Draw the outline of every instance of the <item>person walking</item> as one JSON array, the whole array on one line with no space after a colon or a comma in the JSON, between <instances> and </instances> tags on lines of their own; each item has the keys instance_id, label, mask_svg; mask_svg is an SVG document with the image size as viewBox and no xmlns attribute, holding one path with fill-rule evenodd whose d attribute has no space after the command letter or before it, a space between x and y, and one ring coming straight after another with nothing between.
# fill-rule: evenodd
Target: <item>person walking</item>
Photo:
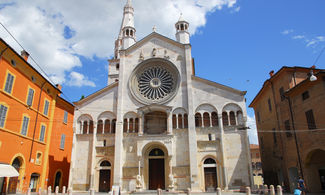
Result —
<instances>
[{"instance_id":1,"label":"person walking","mask_svg":"<svg viewBox=\"0 0 325 195\"><path fill-rule=\"evenodd\" d=\"M301 190L302 194L303 195L307 194L306 193L306 186L304 182L304 181L300 175L298 182L298 189Z\"/></svg>"}]
</instances>

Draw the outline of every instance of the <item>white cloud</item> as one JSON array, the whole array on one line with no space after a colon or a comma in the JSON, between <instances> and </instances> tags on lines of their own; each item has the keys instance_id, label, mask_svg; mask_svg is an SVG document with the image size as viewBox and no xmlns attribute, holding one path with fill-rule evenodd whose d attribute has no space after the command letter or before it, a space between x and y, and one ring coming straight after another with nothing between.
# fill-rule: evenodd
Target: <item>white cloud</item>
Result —
<instances>
[{"instance_id":1,"label":"white cloud","mask_svg":"<svg viewBox=\"0 0 325 195\"><path fill-rule=\"evenodd\" d=\"M294 31L292 29L288 29L283 31L280 33L286 35L292 33Z\"/></svg>"},{"instance_id":2,"label":"white cloud","mask_svg":"<svg viewBox=\"0 0 325 195\"><path fill-rule=\"evenodd\" d=\"M28 1L10 0L2 0L0 4L0 20L12 33L16 38L25 48L47 72L51 78L60 83L68 82L66 77L75 67L82 66L79 56L83 56L91 59L95 56L102 58L108 58L112 55L113 51L114 42L117 37L120 25L122 19L123 7L126 1L110 1L94 0L90 1L82 0L60 0L52 1L32 0ZM179 17L179 13L183 13L184 18L190 23L190 33L196 33L198 28L206 24L206 14L225 7L233 8L237 0L170 0L138 0L133 2L135 13L135 23L138 40L151 32L152 26L157 25L157 32L169 37L174 38L175 31L174 26ZM18 51L22 50L4 30L0 27L0 36ZM72 29L68 40L64 37L64 32L66 29Z\"/></svg>"},{"instance_id":3,"label":"white cloud","mask_svg":"<svg viewBox=\"0 0 325 195\"><path fill-rule=\"evenodd\" d=\"M69 81L68 79L67 85L72 86L80 87L83 86L87 86L94 87L96 86L94 82L91 81L86 77L82 74L77 72L72 71L69 76Z\"/></svg>"},{"instance_id":4,"label":"white cloud","mask_svg":"<svg viewBox=\"0 0 325 195\"><path fill-rule=\"evenodd\" d=\"M304 39L306 37L302 35L296 35L291 38L293 39Z\"/></svg>"},{"instance_id":5,"label":"white cloud","mask_svg":"<svg viewBox=\"0 0 325 195\"><path fill-rule=\"evenodd\" d=\"M247 116L247 126L251 129L248 129L248 132L250 144L258 144L258 140L257 131L256 125L255 116L251 117L248 115Z\"/></svg>"}]
</instances>

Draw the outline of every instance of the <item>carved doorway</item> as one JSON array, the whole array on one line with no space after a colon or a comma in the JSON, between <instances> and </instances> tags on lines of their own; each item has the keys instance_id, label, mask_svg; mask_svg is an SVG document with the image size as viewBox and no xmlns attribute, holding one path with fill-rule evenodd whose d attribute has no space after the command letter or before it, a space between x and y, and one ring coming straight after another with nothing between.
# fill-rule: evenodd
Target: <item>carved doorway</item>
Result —
<instances>
[{"instance_id":1,"label":"carved doorway","mask_svg":"<svg viewBox=\"0 0 325 195\"><path fill-rule=\"evenodd\" d=\"M111 165L108 161L104 161L100 163L99 178L99 192L109 192L110 190L110 184L111 170Z\"/></svg>"},{"instance_id":2,"label":"carved doorway","mask_svg":"<svg viewBox=\"0 0 325 195\"><path fill-rule=\"evenodd\" d=\"M157 148L153 149L152 149L149 154L149 190L155 190L159 188L161 189L165 189L165 165L164 152L161 150Z\"/></svg>"},{"instance_id":3,"label":"carved doorway","mask_svg":"<svg viewBox=\"0 0 325 195\"><path fill-rule=\"evenodd\" d=\"M205 188L206 192L208 192L215 191L217 187L217 178L216 165L216 161L214 159L210 158L209 158L204 161L204 170Z\"/></svg>"}]
</instances>

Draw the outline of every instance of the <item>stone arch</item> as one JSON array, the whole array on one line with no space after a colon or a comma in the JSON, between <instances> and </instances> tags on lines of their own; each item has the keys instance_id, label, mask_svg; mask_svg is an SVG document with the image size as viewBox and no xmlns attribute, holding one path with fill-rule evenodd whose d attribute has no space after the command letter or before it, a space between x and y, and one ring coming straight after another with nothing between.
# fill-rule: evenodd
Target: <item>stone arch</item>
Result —
<instances>
[{"instance_id":1,"label":"stone arch","mask_svg":"<svg viewBox=\"0 0 325 195\"><path fill-rule=\"evenodd\" d=\"M112 186L113 172L112 173L113 166L111 162L113 162L114 161L106 157L97 161L96 168L96 176L94 177L98 178L98 188L97 186L98 192L109 192Z\"/></svg>"},{"instance_id":2,"label":"stone arch","mask_svg":"<svg viewBox=\"0 0 325 195\"><path fill-rule=\"evenodd\" d=\"M144 168L142 173L144 178L144 184L146 189L155 189L158 187L151 184L153 178L160 178L160 182L157 182L161 184L162 185L158 188L167 189L168 185L168 176L171 169L171 158L168 156L171 154L168 147L163 143L158 141L156 142L150 142L145 145L142 149L143 165ZM153 156L149 155L153 150L157 150L157 151L161 150L163 153L163 155ZM152 172L152 170L150 173L150 168L151 166L156 167L157 163L161 165L157 170L157 171ZM159 176L155 175L158 174Z\"/></svg>"},{"instance_id":3,"label":"stone arch","mask_svg":"<svg viewBox=\"0 0 325 195\"><path fill-rule=\"evenodd\" d=\"M79 126L77 133L80 134L88 134L89 132L93 132L93 129L89 129L91 128L91 124L93 124L93 119L91 115L87 114L82 114L82 115L78 117L77 122Z\"/></svg>"},{"instance_id":4,"label":"stone arch","mask_svg":"<svg viewBox=\"0 0 325 195\"><path fill-rule=\"evenodd\" d=\"M217 111L216 107L211 104L207 103L204 103L200 105L196 108L195 112L197 113L198 112L202 113L201 114L202 116L204 112L208 112L209 113L213 112L217 112Z\"/></svg>"},{"instance_id":5,"label":"stone arch","mask_svg":"<svg viewBox=\"0 0 325 195\"><path fill-rule=\"evenodd\" d=\"M58 186L59 186L59 190L62 186L63 174L63 173L62 169L57 169L55 172L54 176L53 174L53 190L55 190L55 187Z\"/></svg>"},{"instance_id":6,"label":"stone arch","mask_svg":"<svg viewBox=\"0 0 325 195\"><path fill-rule=\"evenodd\" d=\"M173 123L173 128L179 129L186 128L187 128L188 121L188 117L186 109L181 107L180 107L173 109L173 117L172 115Z\"/></svg>"},{"instance_id":7,"label":"stone arch","mask_svg":"<svg viewBox=\"0 0 325 195\"><path fill-rule=\"evenodd\" d=\"M15 193L16 191L16 189L21 189L22 185L22 182L19 183L19 186L17 186L18 184L18 180L21 181L22 181L22 179L25 174L26 161L24 155L20 153L17 153L17 154L13 156L10 162L10 165L13 165L14 162L17 158L21 166L17 167L15 167L19 174L18 179L17 177L13 177L9 178L8 187L8 193ZM13 191L10 190L12 189Z\"/></svg>"},{"instance_id":8,"label":"stone arch","mask_svg":"<svg viewBox=\"0 0 325 195\"><path fill-rule=\"evenodd\" d=\"M325 170L325 152L324 148L313 148L313 149L309 151L305 158L303 167L305 167L304 171L304 175L306 183L310 192L320 192L323 190L325 190L324 186Z\"/></svg>"},{"instance_id":9,"label":"stone arch","mask_svg":"<svg viewBox=\"0 0 325 195\"><path fill-rule=\"evenodd\" d=\"M225 121L224 121L224 125L228 124L229 125L242 125L244 121L243 117L243 113L242 109L238 104L234 103L229 103L225 105L222 110L223 117L223 121L225 118L224 114L225 115L226 114L228 118L227 122Z\"/></svg>"},{"instance_id":10,"label":"stone arch","mask_svg":"<svg viewBox=\"0 0 325 195\"><path fill-rule=\"evenodd\" d=\"M138 119L139 121L139 115L136 113L132 111L128 111L130 112L125 113L123 119L123 132L128 133L133 133L138 132L139 126Z\"/></svg>"},{"instance_id":11,"label":"stone arch","mask_svg":"<svg viewBox=\"0 0 325 195\"><path fill-rule=\"evenodd\" d=\"M215 191L218 186L220 182L220 178L218 176L219 174L218 171L217 172L219 164L215 156L211 155L208 155L203 158L202 159L200 163L202 168L201 169L203 177L202 179L204 180L204 185L205 191Z\"/></svg>"},{"instance_id":12,"label":"stone arch","mask_svg":"<svg viewBox=\"0 0 325 195\"><path fill-rule=\"evenodd\" d=\"M113 112L109 111L105 111L101 113L97 118L97 120L103 119L101 120L110 119L111 120L116 118L116 116Z\"/></svg>"}]
</instances>

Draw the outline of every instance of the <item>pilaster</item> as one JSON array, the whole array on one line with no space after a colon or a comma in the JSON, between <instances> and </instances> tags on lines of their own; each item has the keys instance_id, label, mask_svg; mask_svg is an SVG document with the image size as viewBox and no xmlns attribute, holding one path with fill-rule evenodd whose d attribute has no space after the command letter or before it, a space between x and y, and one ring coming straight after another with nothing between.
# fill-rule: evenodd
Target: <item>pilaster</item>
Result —
<instances>
[{"instance_id":1,"label":"pilaster","mask_svg":"<svg viewBox=\"0 0 325 195\"><path fill-rule=\"evenodd\" d=\"M187 88L188 106L188 132L189 150L190 176L191 190L194 191L200 191L198 180L198 172L197 151L197 141L196 137L195 120L195 115L194 117L195 111L193 105L192 79L191 77L192 75L192 65L191 46L188 44L185 45L185 49L186 79Z\"/></svg>"},{"instance_id":2,"label":"pilaster","mask_svg":"<svg viewBox=\"0 0 325 195\"><path fill-rule=\"evenodd\" d=\"M228 189L228 180L227 173L226 160L226 156L224 146L224 131L222 118L222 114L220 115L218 115L218 121L220 133L220 144L221 154L221 158L222 166L221 164L222 170L222 179L223 187L224 189Z\"/></svg>"}]
</instances>

